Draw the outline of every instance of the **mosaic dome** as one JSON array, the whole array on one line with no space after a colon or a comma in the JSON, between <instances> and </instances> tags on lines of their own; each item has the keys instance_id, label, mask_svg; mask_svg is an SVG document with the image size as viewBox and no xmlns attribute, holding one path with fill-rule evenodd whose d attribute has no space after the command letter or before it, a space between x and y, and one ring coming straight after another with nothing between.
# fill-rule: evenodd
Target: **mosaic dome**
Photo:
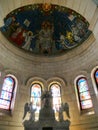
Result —
<instances>
[{"instance_id":1,"label":"mosaic dome","mask_svg":"<svg viewBox=\"0 0 98 130\"><path fill-rule=\"evenodd\" d=\"M62 6L50 4L44 3L46 4L35 4L21 7L10 12L4 19L4 24L0 29L2 33L10 42L11 43L20 48L33 54L37 55L52 56L64 54L74 48L78 46L82 43L89 37L92 32L87 28L89 28L89 24L87 20L82 16L78 13L71 9Z\"/></svg>"}]
</instances>

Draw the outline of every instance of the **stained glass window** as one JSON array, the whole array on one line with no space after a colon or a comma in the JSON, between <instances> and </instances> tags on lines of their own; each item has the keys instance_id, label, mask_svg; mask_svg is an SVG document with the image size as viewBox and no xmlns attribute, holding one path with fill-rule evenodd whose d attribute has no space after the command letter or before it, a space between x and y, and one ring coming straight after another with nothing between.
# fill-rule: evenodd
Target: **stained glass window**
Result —
<instances>
[{"instance_id":1,"label":"stained glass window","mask_svg":"<svg viewBox=\"0 0 98 130\"><path fill-rule=\"evenodd\" d=\"M97 68L94 74L94 76L97 88L98 90L98 70Z\"/></svg>"},{"instance_id":2,"label":"stained glass window","mask_svg":"<svg viewBox=\"0 0 98 130\"><path fill-rule=\"evenodd\" d=\"M41 107L41 85L38 83L34 83L33 85L32 83L31 90L31 97L30 101L32 102L34 110L35 108L37 113L38 111L39 113L39 111Z\"/></svg>"},{"instance_id":3,"label":"stained glass window","mask_svg":"<svg viewBox=\"0 0 98 130\"><path fill-rule=\"evenodd\" d=\"M53 108L55 112L58 111L61 105L61 94L60 85L56 83L53 83L50 88L52 93L53 99Z\"/></svg>"},{"instance_id":4,"label":"stained glass window","mask_svg":"<svg viewBox=\"0 0 98 130\"><path fill-rule=\"evenodd\" d=\"M77 80L78 93L80 102L80 106L82 110L84 109L88 109L93 107L93 106L90 94L88 85L87 80L85 77L82 77Z\"/></svg>"},{"instance_id":5,"label":"stained glass window","mask_svg":"<svg viewBox=\"0 0 98 130\"><path fill-rule=\"evenodd\" d=\"M0 108L3 109L7 110L11 110L11 104L14 93L15 85L15 81L11 76L7 76L7 78L6 76L3 83L2 90L0 96Z\"/></svg>"}]
</instances>

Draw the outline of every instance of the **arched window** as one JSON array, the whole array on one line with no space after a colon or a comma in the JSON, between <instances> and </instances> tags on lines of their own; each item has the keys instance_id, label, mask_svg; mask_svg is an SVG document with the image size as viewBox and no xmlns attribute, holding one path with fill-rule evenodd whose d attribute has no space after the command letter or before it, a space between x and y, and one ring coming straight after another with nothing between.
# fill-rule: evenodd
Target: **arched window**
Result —
<instances>
[{"instance_id":1,"label":"arched window","mask_svg":"<svg viewBox=\"0 0 98 130\"><path fill-rule=\"evenodd\" d=\"M13 78L15 77L11 75L7 75L4 79L1 92L0 97L0 109L11 111L13 110L15 100L16 92L17 87L15 78Z\"/></svg>"},{"instance_id":2,"label":"arched window","mask_svg":"<svg viewBox=\"0 0 98 130\"><path fill-rule=\"evenodd\" d=\"M41 108L41 97L42 87L40 83L36 82L34 83L32 83L30 93L31 97L30 98L31 103L32 101L33 107L35 110L36 108L36 112L39 113L39 111Z\"/></svg>"},{"instance_id":3,"label":"arched window","mask_svg":"<svg viewBox=\"0 0 98 130\"><path fill-rule=\"evenodd\" d=\"M51 84L50 89L52 93L53 99L53 108L55 112L58 111L61 105L61 89L60 84L56 82L55 84L55 82Z\"/></svg>"},{"instance_id":4,"label":"arched window","mask_svg":"<svg viewBox=\"0 0 98 130\"><path fill-rule=\"evenodd\" d=\"M94 78L96 85L98 91L98 68L97 68L94 73Z\"/></svg>"},{"instance_id":5,"label":"arched window","mask_svg":"<svg viewBox=\"0 0 98 130\"><path fill-rule=\"evenodd\" d=\"M85 110L93 107L93 106L90 94L89 89L88 83L86 78L85 77L82 77L78 78L78 79L76 83L78 92L79 101L81 110Z\"/></svg>"}]
</instances>

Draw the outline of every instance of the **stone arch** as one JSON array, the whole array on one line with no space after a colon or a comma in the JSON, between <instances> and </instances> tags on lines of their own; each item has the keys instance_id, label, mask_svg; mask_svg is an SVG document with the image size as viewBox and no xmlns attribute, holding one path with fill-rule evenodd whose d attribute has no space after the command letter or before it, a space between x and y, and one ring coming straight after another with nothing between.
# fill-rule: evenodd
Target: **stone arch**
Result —
<instances>
[{"instance_id":1,"label":"stone arch","mask_svg":"<svg viewBox=\"0 0 98 130\"><path fill-rule=\"evenodd\" d=\"M27 88L30 87L33 82L39 82L41 84L42 88L42 90L44 90L46 86L46 82L43 78L39 77L32 77L28 79L25 85L26 85Z\"/></svg>"}]
</instances>

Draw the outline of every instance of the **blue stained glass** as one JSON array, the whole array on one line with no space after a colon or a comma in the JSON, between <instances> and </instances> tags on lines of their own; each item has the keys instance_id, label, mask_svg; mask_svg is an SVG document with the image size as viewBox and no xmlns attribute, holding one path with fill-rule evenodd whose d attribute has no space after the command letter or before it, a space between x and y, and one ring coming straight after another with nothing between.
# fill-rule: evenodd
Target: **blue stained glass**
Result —
<instances>
[{"instance_id":1,"label":"blue stained glass","mask_svg":"<svg viewBox=\"0 0 98 130\"><path fill-rule=\"evenodd\" d=\"M53 85L52 83L51 90L53 98L53 108L55 112L58 111L61 105L61 97L60 86L56 83L54 83Z\"/></svg>"},{"instance_id":2,"label":"blue stained glass","mask_svg":"<svg viewBox=\"0 0 98 130\"><path fill-rule=\"evenodd\" d=\"M10 103L10 101L8 101L0 99L0 108L5 109L9 109Z\"/></svg>"},{"instance_id":3,"label":"blue stained glass","mask_svg":"<svg viewBox=\"0 0 98 130\"><path fill-rule=\"evenodd\" d=\"M11 77L6 77L8 78L5 78L2 89L7 91L12 92L13 88L13 83L14 85L13 79L9 78Z\"/></svg>"},{"instance_id":4,"label":"blue stained glass","mask_svg":"<svg viewBox=\"0 0 98 130\"><path fill-rule=\"evenodd\" d=\"M78 85L82 83L80 82L85 82L85 80L86 79L82 78L78 80Z\"/></svg>"},{"instance_id":5,"label":"blue stained glass","mask_svg":"<svg viewBox=\"0 0 98 130\"><path fill-rule=\"evenodd\" d=\"M79 80L78 83L79 92L83 92L88 90L87 80L86 82L86 80L82 78L82 79Z\"/></svg>"},{"instance_id":6,"label":"blue stained glass","mask_svg":"<svg viewBox=\"0 0 98 130\"><path fill-rule=\"evenodd\" d=\"M33 105L34 110L36 107L36 112L40 112L39 111L41 107L41 85L36 83L32 85L31 90L31 99L30 99Z\"/></svg>"},{"instance_id":7,"label":"blue stained glass","mask_svg":"<svg viewBox=\"0 0 98 130\"><path fill-rule=\"evenodd\" d=\"M81 102L82 109L86 109L94 107L93 106L92 101L90 100L86 100Z\"/></svg>"},{"instance_id":8,"label":"blue stained glass","mask_svg":"<svg viewBox=\"0 0 98 130\"><path fill-rule=\"evenodd\" d=\"M96 71L96 77L98 77L98 71Z\"/></svg>"},{"instance_id":9,"label":"blue stained glass","mask_svg":"<svg viewBox=\"0 0 98 130\"><path fill-rule=\"evenodd\" d=\"M9 76L7 77L5 77L3 84L1 93L0 98L0 108L5 109L10 109L10 105L11 103L13 90L14 84L14 79Z\"/></svg>"},{"instance_id":10,"label":"blue stained glass","mask_svg":"<svg viewBox=\"0 0 98 130\"><path fill-rule=\"evenodd\" d=\"M2 99L11 100L11 93L7 92L2 90L1 95L1 97Z\"/></svg>"},{"instance_id":11,"label":"blue stained glass","mask_svg":"<svg viewBox=\"0 0 98 130\"><path fill-rule=\"evenodd\" d=\"M93 106L90 94L88 84L86 79L82 77L82 79L81 77L78 81L78 87L77 85L79 93L80 103L81 109L87 109L93 107Z\"/></svg>"},{"instance_id":12,"label":"blue stained glass","mask_svg":"<svg viewBox=\"0 0 98 130\"><path fill-rule=\"evenodd\" d=\"M98 69L95 74L96 81L98 84Z\"/></svg>"},{"instance_id":13,"label":"blue stained glass","mask_svg":"<svg viewBox=\"0 0 98 130\"><path fill-rule=\"evenodd\" d=\"M58 84L54 84L51 86L51 90L53 97L57 96L55 97L60 96L60 88Z\"/></svg>"},{"instance_id":14,"label":"blue stained glass","mask_svg":"<svg viewBox=\"0 0 98 130\"><path fill-rule=\"evenodd\" d=\"M35 98L41 97L41 88L39 84L35 84L32 86L31 95L32 96Z\"/></svg>"},{"instance_id":15,"label":"blue stained glass","mask_svg":"<svg viewBox=\"0 0 98 130\"><path fill-rule=\"evenodd\" d=\"M86 92L80 93L80 100L84 100L92 98L90 96L90 94L87 90Z\"/></svg>"},{"instance_id":16,"label":"blue stained glass","mask_svg":"<svg viewBox=\"0 0 98 130\"><path fill-rule=\"evenodd\" d=\"M6 80L11 83L13 82L13 79L9 77L7 77Z\"/></svg>"}]
</instances>

